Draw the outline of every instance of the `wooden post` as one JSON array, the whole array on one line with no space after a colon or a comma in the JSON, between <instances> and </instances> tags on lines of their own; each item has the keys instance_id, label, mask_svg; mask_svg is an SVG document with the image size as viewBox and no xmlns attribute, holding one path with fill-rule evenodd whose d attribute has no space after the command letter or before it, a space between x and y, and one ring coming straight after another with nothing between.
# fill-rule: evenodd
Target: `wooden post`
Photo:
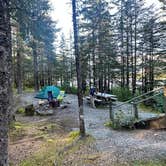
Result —
<instances>
[{"instance_id":1,"label":"wooden post","mask_svg":"<svg viewBox=\"0 0 166 166\"><path fill-rule=\"evenodd\" d=\"M135 103L133 103L134 113L136 119L138 119L138 113L137 104Z\"/></svg>"},{"instance_id":2,"label":"wooden post","mask_svg":"<svg viewBox=\"0 0 166 166\"><path fill-rule=\"evenodd\" d=\"M166 117L166 84L164 87L164 91L163 89L164 93L164 100L163 107L165 114Z\"/></svg>"},{"instance_id":3,"label":"wooden post","mask_svg":"<svg viewBox=\"0 0 166 166\"><path fill-rule=\"evenodd\" d=\"M114 119L114 113L112 107L112 101L110 101L109 104L109 111L110 119L113 123Z\"/></svg>"}]
</instances>

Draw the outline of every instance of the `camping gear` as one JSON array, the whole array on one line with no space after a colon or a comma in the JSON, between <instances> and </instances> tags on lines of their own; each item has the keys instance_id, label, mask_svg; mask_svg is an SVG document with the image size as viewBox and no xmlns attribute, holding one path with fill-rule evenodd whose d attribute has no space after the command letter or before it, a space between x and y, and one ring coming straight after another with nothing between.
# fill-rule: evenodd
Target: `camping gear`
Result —
<instances>
[{"instance_id":1,"label":"camping gear","mask_svg":"<svg viewBox=\"0 0 166 166\"><path fill-rule=\"evenodd\" d=\"M58 101L61 102L62 102L64 97L65 97L65 91L60 91L60 93L57 98Z\"/></svg>"},{"instance_id":2,"label":"camping gear","mask_svg":"<svg viewBox=\"0 0 166 166\"><path fill-rule=\"evenodd\" d=\"M35 98L42 99L48 99L49 95L48 97L48 92L52 92L52 94L53 98L57 98L60 93L60 89L55 86L48 86L44 87L40 92L39 90L39 94L38 92L37 95L36 94Z\"/></svg>"}]
</instances>

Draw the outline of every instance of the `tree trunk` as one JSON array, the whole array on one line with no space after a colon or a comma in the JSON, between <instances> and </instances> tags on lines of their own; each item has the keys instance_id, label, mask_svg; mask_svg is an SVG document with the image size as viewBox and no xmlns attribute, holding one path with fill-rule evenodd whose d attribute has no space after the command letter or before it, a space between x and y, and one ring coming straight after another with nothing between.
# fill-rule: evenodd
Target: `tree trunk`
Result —
<instances>
[{"instance_id":1,"label":"tree trunk","mask_svg":"<svg viewBox=\"0 0 166 166\"><path fill-rule=\"evenodd\" d=\"M23 90L22 79L22 68L21 61L22 63L21 56L21 36L19 34L19 27L18 25L17 32L17 56L16 54L17 61L17 93L20 94L21 94Z\"/></svg>"},{"instance_id":2,"label":"tree trunk","mask_svg":"<svg viewBox=\"0 0 166 166\"><path fill-rule=\"evenodd\" d=\"M129 87L129 29L128 28L130 27L127 27L127 35L126 33L127 37L126 41L127 39L126 44L127 44L126 48L127 60L126 58L127 63L126 70L126 85L128 89ZM128 19L127 21L127 26L128 24Z\"/></svg>"},{"instance_id":3,"label":"tree trunk","mask_svg":"<svg viewBox=\"0 0 166 166\"><path fill-rule=\"evenodd\" d=\"M21 63L21 55L19 50L17 50L17 86L18 84L17 89L17 93L20 94L22 93L23 86L22 85L22 76Z\"/></svg>"},{"instance_id":4,"label":"tree trunk","mask_svg":"<svg viewBox=\"0 0 166 166\"><path fill-rule=\"evenodd\" d=\"M35 91L38 91L39 89L39 84L38 73L38 69L37 54L37 49L36 51L37 47L36 43L37 42L33 41L33 48L32 46L33 52L33 59L34 73L34 87Z\"/></svg>"},{"instance_id":5,"label":"tree trunk","mask_svg":"<svg viewBox=\"0 0 166 166\"><path fill-rule=\"evenodd\" d=\"M121 0L121 19L120 17L121 24L120 22L121 26L121 29L120 27L121 33L121 87L124 87L125 83L125 77L124 66L125 62L124 57L124 27L123 23L124 25L123 20L123 2L124 4L123 0Z\"/></svg>"},{"instance_id":6,"label":"tree trunk","mask_svg":"<svg viewBox=\"0 0 166 166\"><path fill-rule=\"evenodd\" d=\"M93 68L93 85L96 86L97 86L96 83L96 63L95 50L95 37L94 28L92 32L92 36L93 42L92 40L93 44L92 54ZM91 81L90 79L90 83L91 85Z\"/></svg>"},{"instance_id":7,"label":"tree trunk","mask_svg":"<svg viewBox=\"0 0 166 166\"><path fill-rule=\"evenodd\" d=\"M78 94L78 98L79 114L80 130L80 134L83 138L85 135L85 127L84 123L83 106L83 101L82 86L81 69L81 64L79 52L78 47L78 37L77 26L76 9L76 0L72 0L72 9L73 23L74 39L74 46L75 52L76 64L77 80Z\"/></svg>"},{"instance_id":8,"label":"tree trunk","mask_svg":"<svg viewBox=\"0 0 166 166\"><path fill-rule=\"evenodd\" d=\"M5 0L0 0L0 166L7 166L9 165L8 158L8 131L9 117L11 109L11 101L12 93L11 82L12 84L11 77L12 56L11 53L11 36L10 19L9 10L8 8L9 4L9 0L3 1Z\"/></svg>"},{"instance_id":9,"label":"tree trunk","mask_svg":"<svg viewBox=\"0 0 166 166\"><path fill-rule=\"evenodd\" d=\"M134 4L135 2L135 17L134 32L134 69L133 84L133 94L137 93L136 92L136 79L137 65L137 15L136 4L136 0L135 0Z\"/></svg>"}]
</instances>

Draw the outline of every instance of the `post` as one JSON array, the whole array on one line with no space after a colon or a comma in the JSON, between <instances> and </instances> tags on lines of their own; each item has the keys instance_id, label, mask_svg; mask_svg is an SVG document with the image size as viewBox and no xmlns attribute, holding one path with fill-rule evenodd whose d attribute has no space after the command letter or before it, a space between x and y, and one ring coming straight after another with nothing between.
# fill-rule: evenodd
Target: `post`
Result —
<instances>
[{"instance_id":1,"label":"post","mask_svg":"<svg viewBox=\"0 0 166 166\"><path fill-rule=\"evenodd\" d=\"M135 103L133 103L134 113L136 119L138 119L138 113L137 104Z\"/></svg>"},{"instance_id":2,"label":"post","mask_svg":"<svg viewBox=\"0 0 166 166\"><path fill-rule=\"evenodd\" d=\"M110 101L109 104L109 113L110 119L113 123L114 119L114 113L112 107L112 101Z\"/></svg>"}]
</instances>

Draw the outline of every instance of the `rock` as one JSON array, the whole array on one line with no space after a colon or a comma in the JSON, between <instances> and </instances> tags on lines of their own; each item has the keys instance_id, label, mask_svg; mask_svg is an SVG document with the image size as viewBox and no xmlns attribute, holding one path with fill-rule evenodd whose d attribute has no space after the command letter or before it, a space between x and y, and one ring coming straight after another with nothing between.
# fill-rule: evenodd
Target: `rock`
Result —
<instances>
[{"instance_id":1,"label":"rock","mask_svg":"<svg viewBox=\"0 0 166 166\"><path fill-rule=\"evenodd\" d=\"M65 105L61 105L61 107L59 108L64 109L68 107L69 106Z\"/></svg>"},{"instance_id":2,"label":"rock","mask_svg":"<svg viewBox=\"0 0 166 166\"><path fill-rule=\"evenodd\" d=\"M37 109L36 112L37 114L42 115L53 115L54 111L54 110L49 109L51 110L41 110Z\"/></svg>"}]
</instances>

